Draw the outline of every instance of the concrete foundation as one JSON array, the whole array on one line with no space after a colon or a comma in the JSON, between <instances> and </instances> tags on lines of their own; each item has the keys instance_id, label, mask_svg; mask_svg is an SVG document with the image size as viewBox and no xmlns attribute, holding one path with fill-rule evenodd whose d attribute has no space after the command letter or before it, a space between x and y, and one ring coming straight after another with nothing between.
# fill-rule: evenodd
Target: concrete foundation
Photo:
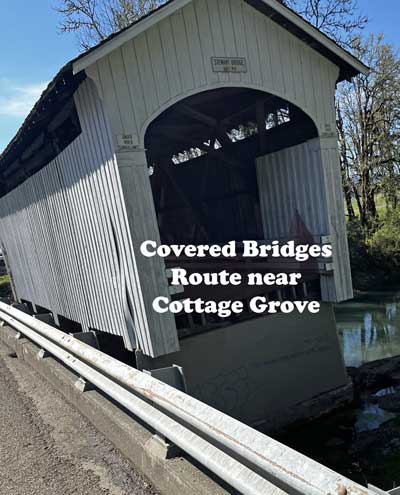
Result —
<instances>
[{"instance_id":1,"label":"concrete foundation","mask_svg":"<svg viewBox=\"0 0 400 495\"><path fill-rule=\"evenodd\" d=\"M138 353L137 362L139 369L156 369L179 364L183 368L188 394L248 424L262 424L267 431L273 431L299 420L314 418L335 408L352 399L352 386L347 375L337 335L333 307L329 304L323 304L319 314L278 314L252 320L187 338L181 341L181 352L153 359Z\"/></svg>"}]
</instances>

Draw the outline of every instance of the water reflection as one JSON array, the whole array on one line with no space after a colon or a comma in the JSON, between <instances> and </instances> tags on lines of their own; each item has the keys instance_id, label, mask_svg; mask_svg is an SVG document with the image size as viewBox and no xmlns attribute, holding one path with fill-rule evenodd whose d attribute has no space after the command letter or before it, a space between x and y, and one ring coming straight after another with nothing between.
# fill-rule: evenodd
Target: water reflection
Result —
<instances>
[{"instance_id":1,"label":"water reflection","mask_svg":"<svg viewBox=\"0 0 400 495\"><path fill-rule=\"evenodd\" d=\"M350 407L320 418L302 426L297 426L279 439L291 447L361 484L369 483L388 489L398 484L400 451L400 443L392 446L392 442L398 442L399 420L399 415L379 408L377 398L385 395L400 392L400 385L376 391L373 397L367 395ZM337 306L335 310L338 329L347 366L359 366L363 363L378 359L400 355L400 292L391 294L385 293L374 293Z\"/></svg>"},{"instance_id":2,"label":"water reflection","mask_svg":"<svg viewBox=\"0 0 400 495\"><path fill-rule=\"evenodd\" d=\"M370 293L353 301L341 304L335 307L337 326L343 349L346 366L359 366L363 363L396 355L400 355L400 292L395 293Z\"/></svg>"}]
</instances>

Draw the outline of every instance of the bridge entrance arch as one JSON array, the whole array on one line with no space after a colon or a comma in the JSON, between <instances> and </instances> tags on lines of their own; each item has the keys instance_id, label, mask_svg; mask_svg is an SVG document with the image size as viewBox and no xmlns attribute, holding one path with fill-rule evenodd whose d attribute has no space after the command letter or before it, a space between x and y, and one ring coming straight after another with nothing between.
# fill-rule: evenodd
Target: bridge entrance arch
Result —
<instances>
[{"instance_id":1,"label":"bridge entrance arch","mask_svg":"<svg viewBox=\"0 0 400 495\"><path fill-rule=\"evenodd\" d=\"M148 165L151 169L151 183L161 240L165 243L207 244L227 242L231 240L241 241L245 239L266 239L263 226L263 205L265 192L260 186L258 176L263 174L262 166L257 172L257 158L299 145L318 137L318 131L312 119L296 106L281 98L262 91L240 87L227 87L201 92L181 100L164 111L148 126L145 138ZM298 173L298 180L307 180Z\"/></svg>"}]
</instances>

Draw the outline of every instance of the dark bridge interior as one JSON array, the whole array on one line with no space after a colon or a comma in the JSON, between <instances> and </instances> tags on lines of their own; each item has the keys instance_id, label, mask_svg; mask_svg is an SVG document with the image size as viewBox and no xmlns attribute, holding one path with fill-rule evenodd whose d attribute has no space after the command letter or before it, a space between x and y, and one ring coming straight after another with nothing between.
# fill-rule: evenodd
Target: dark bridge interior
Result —
<instances>
[{"instance_id":1,"label":"dark bridge interior","mask_svg":"<svg viewBox=\"0 0 400 495\"><path fill-rule=\"evenodd\" d=\"M318 136L315 124L304 112L280 98L259 91L240 88L225 88L200 93L175 104L155 119L148 129L145 140L153 194L161 241L167 244L221 244L231 240L242 241L246 239L264 240L256 165L256 158L301 143ZM319 276L315 266L302 265L303 279L308 282L296 288L233 286L221 287L186 286L184 294L177 294L176 298L188 297L218 300L235 299L247 301L253 296L267 294L272 299L304 299L312 291L319 292ZM242 258L232 259L180 259L168 258L165 266L186 268L188 272L217 272L223 270L234 272L292 272L300 269L282 261L247 261ZM183 314L177 317L178 328L188 330L189 334L229 323L216 317ZM254 313L245 313L241 317L254 317Z\"/></svg>"},{"instance_id":2,"label":"dark bridge interior","mask_svg":"<svg viewBox=\"0 0 400 495\"><path fill-rule=\"evenodd\" d=\"M219 243L231 240L263 239L255 158L298 144L317 136L317 130L313 122L305 113L281 98L258 91L240 88L224 88L197 94L176 104L159 116L149 127L145 141L149 165L152 169L151 183L162 241L168 243Z\"/></svg>"}]
</instances>

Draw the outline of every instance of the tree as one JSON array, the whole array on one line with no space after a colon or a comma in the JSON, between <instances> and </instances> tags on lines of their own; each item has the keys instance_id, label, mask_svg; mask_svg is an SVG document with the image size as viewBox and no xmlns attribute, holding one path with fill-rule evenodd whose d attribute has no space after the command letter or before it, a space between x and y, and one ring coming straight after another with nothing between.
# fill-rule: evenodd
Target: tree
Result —
<instances>
[{"instance_id":1,"label":"tree","mask_svg":"<svg viewBox=\"0 0 400 495\"><path fill-rule=\"evenodd\" d=\"M348 157L347 139L344 122L340 105L337 105L337 125L339 140L340 163L341 167L342 182L345 201L348 214L349 221L353 221L356 217L352 200L353 195L352 190L351 169Z\"/></svg>"},{"instance_id":2,"label":"tree","mask_svg":"<svg viewBox=\"0 0 400 495\"><path fill-rule=\"evenodd\" d=\"M76 33L81 50L86 50L102 41L110 35L128 26L159 6L165 2L165 0L60 0L56 10L61 14L63 18L60 24L60 32L72 32Z\"/></svg>"},{"instance_id":3,"label":"tree","mask_svg":"<svg viewBox=\"0 0 400 495\"><path fill-rule=\"evenodd\" d=\"M377 217L376 194L382 192L393 209L397 207L400 178L399 172L400 154L399 141L400 133L400 59L392 45L385 43L382 35L376 36L371 35L365 40L358 38L354 44L354 53L370 67L369 75L360 75L340 88L337 104L338 108L338 123L343 181L349 217L354 218L351 203L351 194L355 198L360 214L360 220L363 226L372 226Z\"/></svg>"},{"instance_id":4,"label":"tree","mask_svg":"<svg viewBox=\"0 0 400 495\"><path fill-rule=\"evenodd\" d=\"M297 12L314 26L342 45L350 46L354 37L366 24L368 20L366 16L360 14L356 0L279 0L284 4Z\"/></svg>"},{"instance_id":5,"label":"tree","mask_svg":"<svg viewBox=\"0 0 400 495\"><path fill-rule=\"evenodd\" d=\"M59 0L56 9L62 16L60 27L61 32L71 32L76 33L81 49L86 50L100 42L113 33L126 27L144 15L166 2L166 0ZM312 24L340 43L348 45L355 33L364 26L367 21L366 17L358 13L356 0L279 0L284 4L296 11Z\"/></svg>"}]
</instances>

